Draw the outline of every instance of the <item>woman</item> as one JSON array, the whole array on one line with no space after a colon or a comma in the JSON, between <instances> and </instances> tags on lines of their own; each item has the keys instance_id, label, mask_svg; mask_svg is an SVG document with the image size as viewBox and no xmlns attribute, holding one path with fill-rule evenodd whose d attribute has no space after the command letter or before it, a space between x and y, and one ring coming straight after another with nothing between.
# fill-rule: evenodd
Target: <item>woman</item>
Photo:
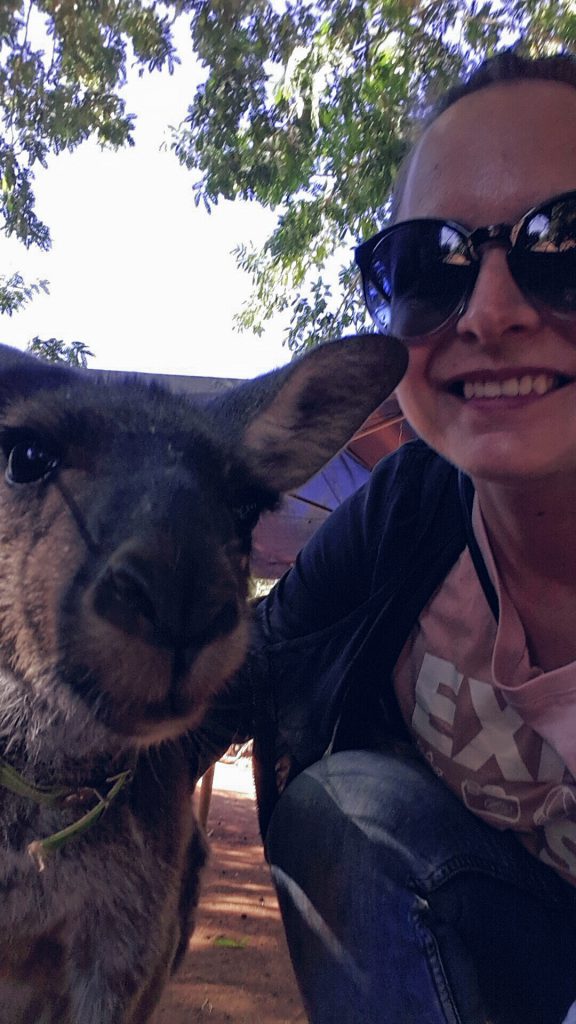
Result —
<instances>
[{"instance_id":1,"label":"woman","mask_svg":"<svg viewBox=\"0 0 576 1024\"><path fill-rule=\"evenodd\" d=\"M434 113L403 167L394 202L393 226L357 250L369 308L380 327L402 337L409 349L409 367L396 395L418 438L378 467L369 486L338 510L259 611L259 631L249 671L256 696L262 823L296 973L312 1024L563 1024L576 1015L576 861L576 217L576 66L569 56L530 63L507 53L484 66Z\"/></svg>"}]
</instances>

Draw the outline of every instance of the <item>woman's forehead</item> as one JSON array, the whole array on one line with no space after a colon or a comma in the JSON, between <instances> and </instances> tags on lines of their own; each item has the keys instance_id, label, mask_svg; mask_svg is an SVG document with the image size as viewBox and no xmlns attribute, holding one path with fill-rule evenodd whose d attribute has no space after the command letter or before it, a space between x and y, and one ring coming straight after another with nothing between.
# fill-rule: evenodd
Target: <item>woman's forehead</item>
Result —
<instances>
[{"instance_id":1,"label":"woman's forehead","mask_svg":"<svg viewBox=\"0 0 576 1024\"><path fill-rule=\"evenodd\" d=\"M526 80L491 85L458 101L431 124L416 145L406 174L396 220L403 220L415 217L440 216L457 220L470 227L503 221L514 221L532 206L556 194L576 188L576 89L564 83L538 80Z\"/></svg>"}]
</instances>

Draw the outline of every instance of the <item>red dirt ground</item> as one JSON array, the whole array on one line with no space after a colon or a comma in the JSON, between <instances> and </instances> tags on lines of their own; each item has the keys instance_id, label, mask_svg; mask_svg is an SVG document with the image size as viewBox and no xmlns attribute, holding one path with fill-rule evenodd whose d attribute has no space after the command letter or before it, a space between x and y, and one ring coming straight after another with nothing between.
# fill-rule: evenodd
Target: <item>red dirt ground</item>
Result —
<instances>
[{"instance_id":1,"label":"red dirt ground","mask_svg":"<svg viewBox=\"0 0 576 1024\"><path fill-rule=\"evenodd\" d=\"M207 826L212 851L204 882L196 929L183 965L166 992L157 1013L154 1024L306 1024L307 1019L296 986L282 929L276 898L272 887L259 836L249 759L242 759L233 765L218 763Z\"/></svg>"}]
</instances>

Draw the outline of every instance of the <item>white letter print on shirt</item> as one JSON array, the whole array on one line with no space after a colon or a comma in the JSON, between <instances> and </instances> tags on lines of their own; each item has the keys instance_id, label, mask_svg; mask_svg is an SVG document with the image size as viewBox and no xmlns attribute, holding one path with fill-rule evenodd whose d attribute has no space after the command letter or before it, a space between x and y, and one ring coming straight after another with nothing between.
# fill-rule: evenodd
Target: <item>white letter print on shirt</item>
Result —
<instances>
[{"instance_id":1,"label":"white letter print on shirt","mask_svg":"<svg viewBox=\"0 0 576 1024\"><path fill-rule=\"evenodd\" d=\"M553 867L563 866L576 876L576 804L573 788L563 785L565 768L558 754L546 743L542 742L539 763L530 771L516 742L516 737L524 725L522 717L508 704L501 705L492 685L459 672L452 663L426 652L416 683L412 725L424 748L430 751L432 763L436 765L438 754L446 782L458 791L466 807L498 827L531 827L524 814L524 824L520 824L521 810L519 796L526 791L525 784L551 783L549 795L530 824L542 829L546 844L539 856ZM471 715L476 719L477 729L463 746L457 727L457 705L464 683ZM495 770L488 780L484 771L479 779L477 775L491 758Z\"/></svg>"},{"instance_id":2,"label":"white letter print on shirt","mask_svg":"<svg viewBox=\"0 0 576 1024\"><path fill-rule=\"evenodd\" d=\"M433 747L455 762L476 772L492 757L496 758L503 778L509 781L534 781L520 755L512 736L524 725L522 719L514 709L507 705L501 709L491 685L467 676L473 706L481 728L474 738L454 756L453 751L453 730L456 707L456 700L443 695L439 689L449 687L457 698L464 676L449 662L426 653L423 660L416 686L416 702L412 723L415 731ZM440 720L448 726L447 734L434 725L435 720Z\"/></svg>"},{"instance_id":3,"label":"white letter print on shirt","mask_svg":"<svg viewBox=\"0 0 576 1024\"><path fill-rule=\"evenodd\" d=\"M426 653L423 659L415 690L415 704L412 721L413 729L435 750L471 771L478 771L491 756L497 760L503 779L510 781L535 781L534 777L528 770L514 741L514 736L524 723L520 715L509 705L500 708L492 684L462 674L448 661ZM480 728L471 741L454 755L454 726L457 698L465 678L467 682L474 710ZM564 767L559 757L547 744L543 745L536 781L562 781ZM450 690L450 697L443 691Z\"/></svg>"}]
</instances>

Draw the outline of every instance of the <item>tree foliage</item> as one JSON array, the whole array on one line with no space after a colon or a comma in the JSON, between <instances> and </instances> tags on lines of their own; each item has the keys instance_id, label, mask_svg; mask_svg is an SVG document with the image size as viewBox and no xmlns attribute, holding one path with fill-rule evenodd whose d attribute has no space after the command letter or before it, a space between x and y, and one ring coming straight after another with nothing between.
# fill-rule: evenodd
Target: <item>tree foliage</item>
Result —
<instances>
[{"instance_id":1,"label":"tree foliage","mask_svg":"<svg viewBox=\"0 0 576 1024\"><path fill-rule=\"evenodd\" d=\"M427 93L442 90L467 64L520 37L523 50L545 52L576 45L576 13L573 0L37 0L1 0L0 11L0 227L27 245L50 246L49 230L34 210L34 172L54 154L73 149L89 137L110 148L133 144L133 120L121 93L130 66L140 74L177 63L172 29L176 17L189 19L194 50L205 70L205 80L191 101L187 120L174 132L173 147L180 161L195 172L194 197L209 210L221 199L251 199L277 210L277 225L262 251L238 248L237 260L254 278L253 296L238 318L238 325L262 333L267 321L278 312L289 313L288 341L292 347L362 326L365 321L349 251L354 242L378 228L384 218L391 183L410 139L411 117ZM0 312L13 313L46 284L0 277Z\"/></svg>"},{"instance_id":2,"label":"tree foliage","mask_svg":"<svg viewBox=\"0 0 576 1024\"><path fill-rule=\"evenodd\" d=\"M41 292L47 293L49 289L47 280L39 280L27 283L19 273L15 272L11 276L0 274L0 312L11 316L29 302L37 294Z\"/></svg>"},{"instance_id":3,"label":"tree foliage","mask_svg":"<svg viewBox=\"0 0 576 1024\"><path fill-rule=\"evenodd\" d=\"M86 368L88 359L94 355L82 341L74 341L68 345L63 340L54 338L45 339L35 336L29 344L26 350L32 354L52 363L64 363L76 367Z\"/></svg>"},{"instance_id":4,"label":"tree foliage","mask_svg":"<svg viewBox=\"0 0 576 1024\"><path fill-rule=\"evenodd\" d=\"M101 144L115 148L132 143L133 117L127 112L121 92L129 62L141 72L171 66L177 60L172 39L172 20L192 5L184 0L167 0L163 3L129 0L1 0L0 11L0 215L5 233L14 236L28 246L34 244L46 250L50 244L49 227L36 215L33 188L35 166L46 166L49 155L72 149L91 136Z\"/></svg>"},{"instance_id":5,"label":"tree foliage","mask_svg":"<svg viewBox=\"0 0 576 1024\"><path fill-rule=\"evenodd\" d=\"M209 209L221 199L252 199L278 210L277 226L261 252L240 247L237 262L252 275L255 293L237 320L240 326L261 333L268 318L289 309L288 341L292 348L361 326L365 323L349 247L381 226L394 175L410 140L412 114L424 105L424 97L444 89L466 66L519 38L523 52L552 52L576 43L576 13L570 0L366 0L220 0L197 0L191 5L194 48L205 67L207 78L190 105L186 122L174 133L173 147L182 163L201 174L195 185L196 199Z\"/></svg>"}]
</instances>

